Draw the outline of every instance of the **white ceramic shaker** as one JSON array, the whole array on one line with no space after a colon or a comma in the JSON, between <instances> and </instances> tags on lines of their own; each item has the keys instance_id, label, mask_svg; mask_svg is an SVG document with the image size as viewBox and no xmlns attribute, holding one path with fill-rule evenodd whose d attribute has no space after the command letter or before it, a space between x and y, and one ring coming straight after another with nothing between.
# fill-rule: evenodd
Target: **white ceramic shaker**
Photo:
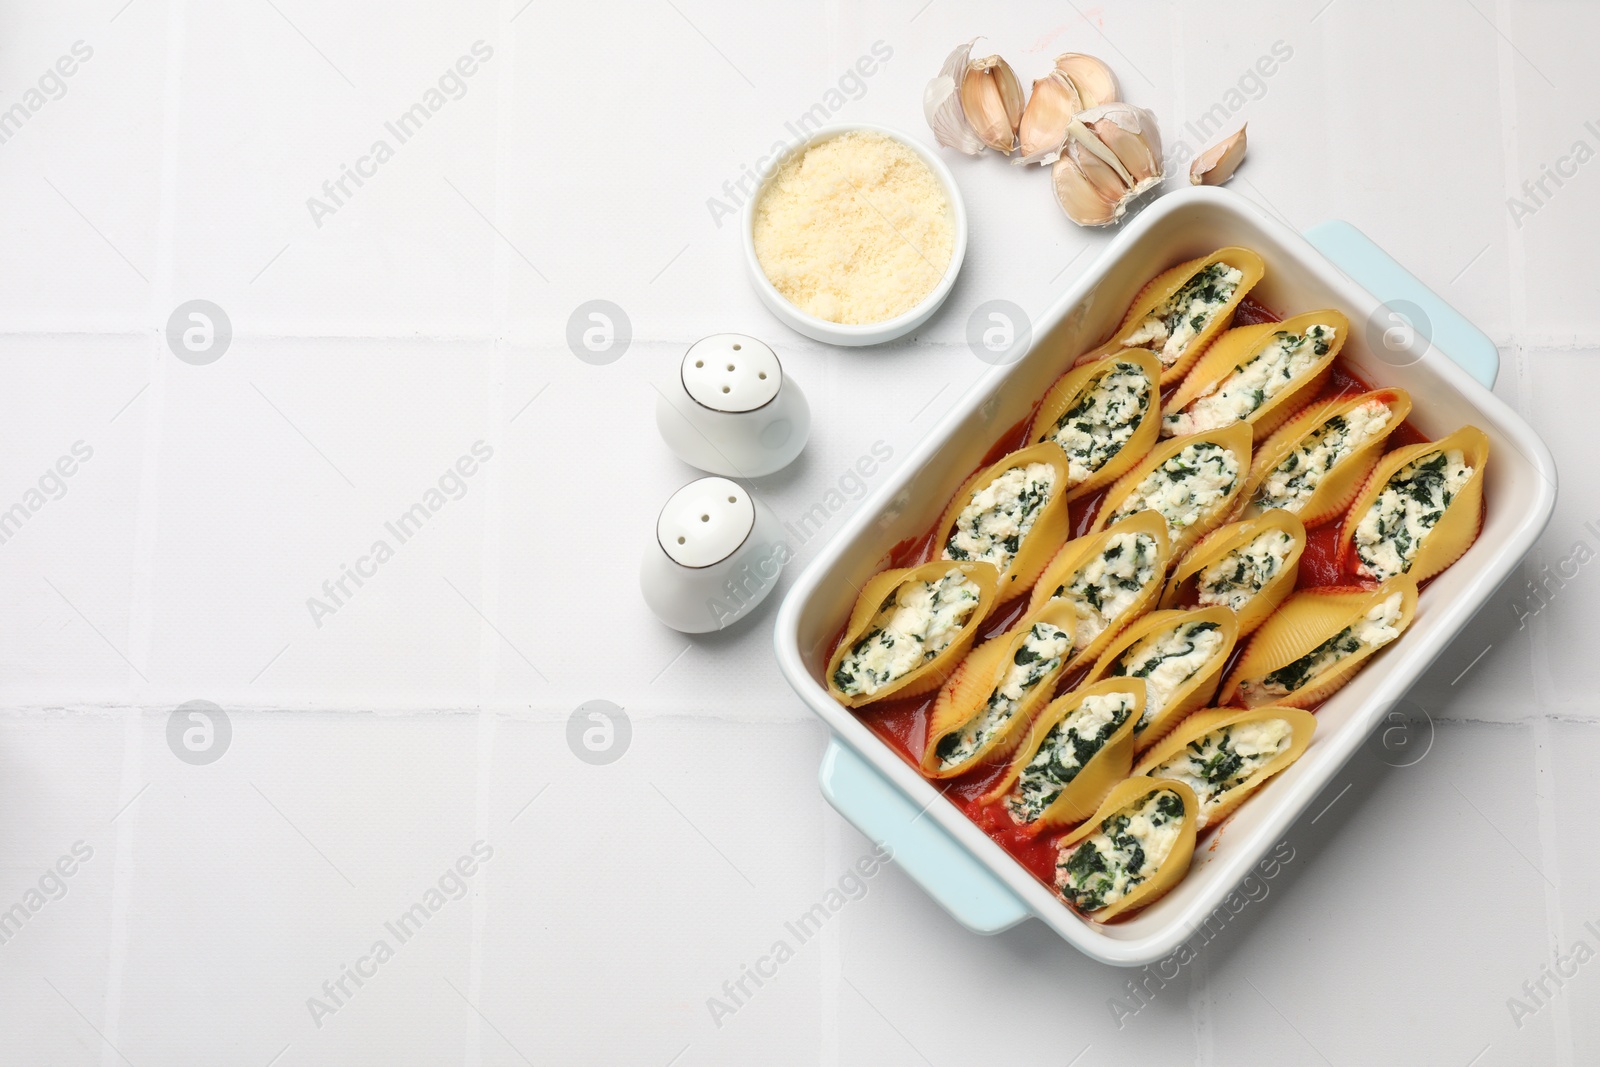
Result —
<instances>
[{"instance_id":1,"label":"white ceramic shaker","mask_svg":"<svg viewBox=\"0 0 1600 1067\"><path fill-rule=\"evenodd\" d=\"M640 584L645 601L662 622L682 632L701 633L719 630L749 613L769 595L789 554L777 517L736 482L720 477L706 477L686 485L672 495L657 518L656 543L647 547L641 565Z\"/></svg>"},{"instance_id":2,"label":"white ceramic shaker","mask_svg":"<svg viewBox=\"0 0 1600 1067\"><path fill-rule=\"evenodd\" d=\"M798 456L807 441L810 425L810 409L800 388L785 375L776 353L764 342L744 334L726 333L705 337L688 348L675 381L667 384L657 402L657 426L667 445L680 459L704 471L729 477L759 477L784 468Z\"/></svg>"}]
</instances>

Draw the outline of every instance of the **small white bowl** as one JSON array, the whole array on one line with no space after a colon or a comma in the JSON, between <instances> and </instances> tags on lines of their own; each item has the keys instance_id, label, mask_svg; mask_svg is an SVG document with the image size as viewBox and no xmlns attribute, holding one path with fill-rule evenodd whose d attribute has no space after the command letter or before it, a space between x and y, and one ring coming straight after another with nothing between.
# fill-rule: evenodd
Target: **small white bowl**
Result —
<instances>
[{"instance_id":1,"label":"small white bowl","mask_svg":"<svg viewBox=\"0 0 1600 1067\"><path fill-rule=\"evenodd\" d=\"M771 167L764 182L743 206L742 224L745 256L752 283L761 299L775 315L794 330L813 339L841 346L866 346L898 339L923 325L946 299L961 268L968 241L968 224L964 204L953 175L934 150L900 131L872 124L839 124L823 127L785 153ZM924 300L902 315L878 323L864 324L840 324L814 316L788 301L768 279L756 254L753 238L755 207L772 177L787 159L819 142L854 130L881 134L915 151L940 182L951 210L954 231L951 258L943 277Z\"/></svg>"}]
</instances>

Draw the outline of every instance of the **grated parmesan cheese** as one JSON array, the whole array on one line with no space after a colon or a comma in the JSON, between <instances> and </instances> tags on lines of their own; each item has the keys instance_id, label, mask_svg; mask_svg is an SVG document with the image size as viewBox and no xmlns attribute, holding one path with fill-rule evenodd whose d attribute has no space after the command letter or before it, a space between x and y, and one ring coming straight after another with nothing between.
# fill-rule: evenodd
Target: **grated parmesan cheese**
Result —
<instances>
[{"instance_id":1,"label":"grated parmesan cheese","mask_svg":"<svg viewBox=\"0 0 1600 1067\"><path fill-rule=\"evenodd\" d=\"M910 311L933 291L950 263L955 229L946 197L936 176L913 150L886 136L868 131L852 131L817 143L787 159L764 187L753 214L753 241L759 264L776 289L797 308L824 320L850 325L882 322Z\"/></svg>"}]
</instances>

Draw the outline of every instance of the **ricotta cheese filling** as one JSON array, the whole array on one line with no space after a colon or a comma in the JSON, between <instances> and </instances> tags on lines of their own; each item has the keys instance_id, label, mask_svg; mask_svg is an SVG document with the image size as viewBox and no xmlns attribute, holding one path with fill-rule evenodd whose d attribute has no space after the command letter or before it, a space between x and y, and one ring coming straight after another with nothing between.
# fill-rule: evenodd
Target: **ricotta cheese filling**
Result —
<instances>
[{"instance_id":1,"label":"ricotta cheese filling","mask_svg":"<svg viewBox=\"0 0 1600 1067\"><path fill-rule=\"evenodd\" d=\"M1004 574L1055 487L1057 469L1046 463L1031 463L1009 469L975 492L958 516L943 551L943 559L987 561L993 564Z\"/></svg>"},{"instance_id":2,"label":"ricotta cheese filling","mask_svg":"<svg viewBox=\"0 0 1600 1067\"><path fill-rule=\"evenodd\" d=\"M1148 772L1150 777L1180 780L1190 786L1199 801L1198 825L1203 827L1228 793L1241 785L1286 749L1292 740L1292 728L1284 719L1260 719L1234 724L1209 733L1189 743L1182 752L1157 765Z\"/></svg>"},{"instance_id":3,"label":"ricotta cheese filling","mask_svg":"<svg viewBox=\"0 0 1600 1067\"><path fill-rule=\"evenodd\" d=\"M1170 366L1178 361L1199 334L1204 331L1231 300L1243 278L1243 272L1219 261L1197 272L1166 300L1150 311L1121 343L1123 347L1152 349L1163 366Z\"/></svg>"},{"instance_id":4,"label":"ricotta cheese filling","mask_svg":"<svg viewBox=\"0 0 1600 1067\"><path fill-rule=\"evenodd\" d=\"M931 660L957 639L980 601L979 585L954 567L938 580L907 582L885 601L862 637L857 640L835 669L833 680L839 691L852 696L873 694Z\"/></svg>"},{"instance_id":5,"label":"ricotta cheese filling","mask_svg":"<svg viewBox=\"0 0 1600 1067\"><path fill-rule=\"evenodd\" d=\"M1285 532L1274 529L1262 533L1247 543L1229 552L1201 571L1196 587L1198 606L1223 605L1236 613L1282 571L1284 564L1294 545L1294 540Z\"/></svg>"},{"instance_id":6,"label":"ricotta cheese filling","mask_svg":"<svg viewBox=\"0 0 1600 1067\"><path fill-rule=\"evenodd\" d=\"M1241 693L1250 698L1280 699L1302 688L1348 657L1366 650L1380 648L1399 636L1398 625L1402 611L1402 594L1396 592L1375 606L1362 618L1325 641L1304 656L1268 674L1258 682L1252 679L1241 684Z\"/></svg>"},{"instance_id":7,"label":"ricotta cheese filling","mask_svg":"<svg viewBox=\"0 0 1600 1067\"><path fill-rule=\"evenodd\" d=\"M1206 668L1222 648L1225 639L1219 624L1208 621L1187 621L1170 630L1157 632L1142 639L1121 654L1110 672L1111 676L1144 678L1147 686L1146 704L1135 732L1144 730L1165 707L1178 689Z\"/></svg>"},{"instance_id":8,"label":"ricotta cheese filling","mask_svg":"<svg viewBox=\"0 0 1600 1067\"><path fill-rule=\"evenodd\" d=\"M1424 539L1428 536L1474 471L1461 450L1453 449L1420 457L1394 473L1356 527L1353 543L1364 573L1380 581L1409 570Z\"/></svg>"},{"instance_id":9,"label":"ricotta cheese filling","mask_svg":"<svg viewBox=\"0 0 1600 1067\"><path fill-rule=\"evenodd\" d=\"M1084 911L1095 911L1117 902L1156 873L1177 842L1185 816L1183 799L1171 789L1158 789L1105 819L1098 831L1058 855L1055 880L1062 897Z\"/></svg>"},{"instance_id":10,"label":"ricotta cheese filling","mask_svg":"<svg viewBox=\"0 0 1600 1067\"><path fill-rule=\"evenodd\" d=\"M944 770L964 762L980 751L1010 722L1024 698L1059 667L1071 646L1071 634L1048 623L1039 622L1034 624L1015 652L1012 662L978 714L962 728L941 738L935 751Z\"/></svg>"},{"instance_id":11,"label":"ricotta cheese filling","mask_svg":"<svg viewBox=\"0 0 1600 1067\"><path fill-rule=\"evenodd\" d=\"M1394 413L1380 400L1371 400L1342 414L1331 417L1277 464L1262 481L1252 501L1254 508L1263 511L1278 507L1299 514L1315 492L1328 472L1359 449L1387 431Z\"/></svg>"},{"instance_id":12,"label":"ricotta cheese filling","mask_svg":"<svg viewBox=\"0 0 1600 1067\"><path fill-rule=\"evenodd\" d=\"M1074 629L1074 648L1079 651L1087 647L1132 606L1139 595L1156 578L1157 542L1148 534L1120 533L1109 538L1104 549L1055 590L1053 597L1071 600L1079 608Z\"/></svg>"},{"instance_id":13,"label":"ricotta cheese filling","mask_svg":"<svg viewBox=\"0 0 1600 1067\"><path fill-rule=\"evenodd\" d=\"M1032 823L1052 804L1128 717L1135 703L1132 697L1122 692L1087 696L1075 710L1053 726L1005 799L1006 806L1013 821L1019 824Z\"/></svg>"},{"instance_id":14,"label":"ricotta cheese filling","mask_svg":"<svg viewBox=\"0 0 1600 1067\"><path fill-rule=\"evenodd\" d=\"M1069 463L1069 487L1079 485L1098 472L1122 450L1149 409L1151 398L1151 383L1139 365L1120 361L1099 377L1092 389L1058 419L1051 437L1066 453Z\"/></svg>"},{"instance_id":15,"label":"ricotta cheese filling","mask_svg":"<svg viewBox=\"0 0 1600 1067\"><path fill-rule=\"evenodd\" d=\"M1249 417L1292 385L1329 352L1336 335L1336 327L1318 324L1309 326L1304 333L1277 330L1265 346L1181 410L1164 417L1162 436L1183 436L1221 427Z\"/></svg>"},{"instance_id":16,"label":"ricotta cheese filling","mask_svg":"<svg viewBox=\"0 0 1600 1067\"><path fill-rule=\"evenodd\" d=\"M1188 445L1154 469L1138 483L1112 516L1112 522L1141 510L1155 510L1167 521L1169 533L1174 539L1186 528L1201 520L1234 489L1239 473L1239 462L1233 452L1208 440Z\"/></svg>"}]
</instances>

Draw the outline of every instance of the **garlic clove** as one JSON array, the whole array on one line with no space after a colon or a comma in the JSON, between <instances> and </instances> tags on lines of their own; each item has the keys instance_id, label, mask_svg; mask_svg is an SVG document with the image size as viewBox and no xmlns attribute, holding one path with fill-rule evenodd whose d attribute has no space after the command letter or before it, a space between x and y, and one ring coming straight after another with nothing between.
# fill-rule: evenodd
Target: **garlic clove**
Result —
<instances>
[{"instance_id":1,"label":"garlic clove","mask_svg":"<svg viewBox=\"0 0 1600 1067\"><path fill-rule=\"evenodd\" d=\"M1243 159L1246 152L1246 127L1242 125L1238 131L1202 152L1190 165L1189 179L1191 185L1221 185L1229 179Z\"/></svg>"},{"instance_id":2,"label":"garlic clove","mask_svg":"<svg viewBox=\"0 0 1600 1067\"><path fill-rule=\"evenodd\" d=\"M962 109L977 135L987 145L1008 156L1015 146L1018 127L1023 109L1022 88L1011 66L997 54L970 62L961 84L960 95Z\"/></svg>"},{"instance_id":3,"label":"garlic clove","mask_svg":"<svg viewBox=\"0 0 1600 1067\"><path fill-rule=\"evenodd\" d=\"M975 156L984 150L985 145L968 120L962 106L960 89L968 68L971 48L980 38L974 38L951 52L938 75L927 83L924 95L925 116L939 144Z\"/></svg>"},{"instance_id":4,"label":"garlic clove","mask_svg":"<svg viewBox=\"0 0 1600 1067\"><path fill-rule=\"evenodd\" d=\"M1127 188L1117 181L1117 192L1109 200L1101 188L1080 169L1081 157L1092 159L1101 171L1115 179L1115 174L1091 154L1078 152L1076 143L1069 143L1068 147L1052 167L1052 181L1057 201L1066 215L1077 224L1085 226L1105 226L1113 222L1121 212L1120 198Z\"/></svg>"},{"instance_id":5,"label":"garlic clove","mask_svg":"<svg viewBox=\"0 0 1600 1067\"><path fill-rule=\"evenodd\" d=\"M1114 74L1106 64L1097 58L1086 54L1066 53L1057 57L1054 68L1069 80L1082 100L1082 109L1093 108L1119 99L1119 87Z\"/></svg>"},{"instance_id":6,"label":"garlic clove","mask_svg":"<svg viewBox=\"0 0 1600 1067\"><path fill-rule=\"evenodd\" d=\"M1084 109L1082 99L1072 82L1058 70L1053 70L1046 77L1036 80L1021 117L1018 130L1021 155L1013 164L1052 163L1058 158L1066 138L1068 125L1075 114Z\"/></svg>"},{"instance_id":7,"label":"garlic clove","mask_svg":"<svg viewBox=\"0 0 1600 1067\"><path fill-rule=\"evenodd\" d=\"M1128 179L1136 194L1159 182L1164 175L1159 132L1153 113L1124 102L1114 102L1080 113L1078 120L1091 129L1097 138L1111 150L1128 174Z\"/></svg>"},{"instance_id":8,"label":"garlic clove","mask_svg":"<svg viewBox=\"0 0 1600 1067\"><path fill-rule=\"evenodd\" d=\"M1125 196L1130 186L1118 172L1092 152L1085 149L1080 143L1074 142L1070 150L1075 164L1087 180L1108 203L1114 205Z\"/></svg>"}]
</instances>

